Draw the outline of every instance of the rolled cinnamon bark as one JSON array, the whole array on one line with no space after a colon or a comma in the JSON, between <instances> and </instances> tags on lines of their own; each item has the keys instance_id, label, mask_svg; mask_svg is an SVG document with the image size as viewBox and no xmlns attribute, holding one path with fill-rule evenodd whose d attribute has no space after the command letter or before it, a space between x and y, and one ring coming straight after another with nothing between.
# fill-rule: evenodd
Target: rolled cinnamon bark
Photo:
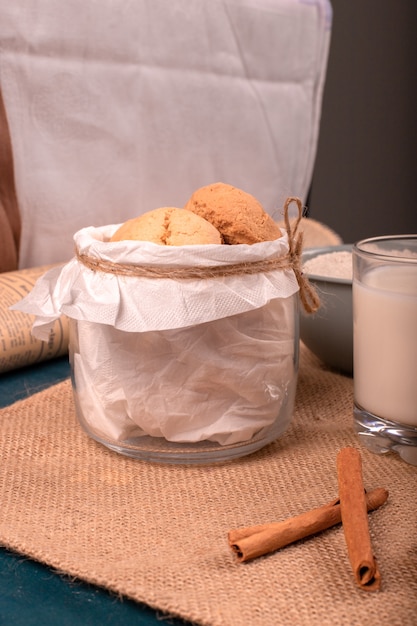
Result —
<instances>
[{"instance_id":1,"label":"rolled cinnamon bark","mask_svg":"<svg viewBox=\"0 0 417 626\"><path fill-rule=\"evenodd\" d=\"M339 451L337 458L337 468L341 516L348 553L356 582L363 590L374 591L380 589L381 578L377 563L372 550L369 529L367 510L362 474L362 464L360 452L356 448L348 447Z\"/></svg>"},{"instance_id":2,"label":"rolled cinnamon bark","mask_svg":"<svg viewBox=\"0 0 417 626\"><path fill-rule=\"evenodd\" d=\"M244 562L277 550L299 540L318 533L331 527L341 522L341 510L339 499L335 500L325 505L280 522L276 522L232 530L228 534L228 543L240 562ZM363 496L368 510L373 510L381 506L388 499L388 491L382 488L378 488Z\"/></svg>"}]
</instances>

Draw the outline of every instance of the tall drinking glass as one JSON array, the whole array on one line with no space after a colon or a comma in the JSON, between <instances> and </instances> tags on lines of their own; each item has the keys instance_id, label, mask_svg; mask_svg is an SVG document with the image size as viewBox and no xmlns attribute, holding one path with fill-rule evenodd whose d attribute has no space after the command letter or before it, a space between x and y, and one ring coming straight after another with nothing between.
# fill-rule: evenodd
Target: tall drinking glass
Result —
<instances>
[{"instance_id":1,"label":"tall drinking glass","mask_svg":"<svg viewBox=\"0 0 417 626\"><path fill-rule=\"evenodd\" d=\"M361 441L367 448L376 453L396 452L407 462L417 466L417 235L375 237L358 242L353 248L353 308L354 342L354 413L355 427Z\"/></svg>"}]
</instances>

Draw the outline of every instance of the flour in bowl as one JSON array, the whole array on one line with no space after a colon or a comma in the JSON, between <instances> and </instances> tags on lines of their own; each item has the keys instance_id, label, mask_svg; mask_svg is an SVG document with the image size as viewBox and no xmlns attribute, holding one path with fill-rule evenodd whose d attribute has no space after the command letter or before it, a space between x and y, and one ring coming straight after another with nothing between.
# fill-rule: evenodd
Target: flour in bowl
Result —
<instances>
[{"instance_id":1,"label":"flour in bowl","mask_svg":"<svg viewBox=\"0 0 417 626\"><path fill-rule=\"evenodd\" d=\"M322 254L314 257L305 262L303 269L306 274L310 274L318 276L352 280L352 253L349 251L335 251L328 253Z\"/></svg>"}]
</instances>

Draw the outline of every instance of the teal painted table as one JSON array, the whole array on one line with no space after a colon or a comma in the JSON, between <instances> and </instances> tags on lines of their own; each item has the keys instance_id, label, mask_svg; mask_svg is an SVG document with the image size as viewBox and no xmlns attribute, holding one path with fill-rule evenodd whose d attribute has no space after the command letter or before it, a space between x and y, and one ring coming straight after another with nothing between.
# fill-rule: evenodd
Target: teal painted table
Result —
<instances>
[{"instance_id":1,"label":"teal painted table","mask_svg":"<svg viewBox=\"0 0 417 626\"><path fill-rule=\"evenodd\" d=\"M164 623L162 614L148 607L125 599L121 600L105 590L80 582L76 582L56 573L48 567L0 547L0 626L72 626L77 623L83 626L131 626L154 626L166 623L172 626L185 626L187 622L167 617ZM0 408L7 406L18 400L23 399L69 377L70 373L67 356L63 358L0 375Z\"/></svg>"}]
</instances>

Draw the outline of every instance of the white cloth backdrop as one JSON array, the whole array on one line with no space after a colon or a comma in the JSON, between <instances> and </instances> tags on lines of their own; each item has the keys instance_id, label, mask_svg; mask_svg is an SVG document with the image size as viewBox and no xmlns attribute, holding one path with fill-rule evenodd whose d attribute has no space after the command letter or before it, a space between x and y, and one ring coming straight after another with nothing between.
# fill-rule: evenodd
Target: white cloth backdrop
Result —
<instances>
[{"instance_id":1,"label":"white cloth backdrop","mask_svg":"<svg viewBox=\"0 0 417 626\"><path fill-rule=\"evenodd\" d=\"M117 223L160 206L182 206L197 187L217 181L227 182L256 195L269 213L280 220L280 209L286 196L297 195L305 199L310 184L316 151L322 98L330 36L331 8L328 0L120 0L14 0L0 5L0 78L12 139L18 200L22 217L21 267L69 260L73 253L72 233L83 227Z\"/></svg>"}]
</instances>

